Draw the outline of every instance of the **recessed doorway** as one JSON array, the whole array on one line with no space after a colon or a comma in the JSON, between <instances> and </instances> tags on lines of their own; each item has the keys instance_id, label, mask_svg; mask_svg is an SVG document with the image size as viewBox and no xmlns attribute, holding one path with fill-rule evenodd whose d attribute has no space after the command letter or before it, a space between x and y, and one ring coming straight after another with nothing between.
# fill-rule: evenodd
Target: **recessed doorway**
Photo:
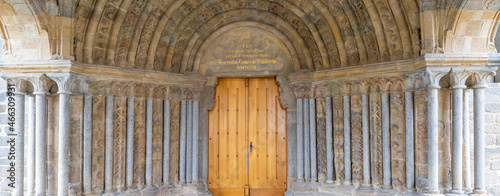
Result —
<instances>
[{"instance_id":1,"label":"recessed doorway","mask_svg":"<svg viewBox=\"0 0 500 196\"><path fill-rule=\"evenodd\" d=\"M286 110L280 105L278 87L274 78L242 78L240 79L219 79L215 95L215 106L209 113L209 158L208 185L213 196L226 195L260 195L283 195L286 190L287 168Z\"/></svg>"}]
</instances>

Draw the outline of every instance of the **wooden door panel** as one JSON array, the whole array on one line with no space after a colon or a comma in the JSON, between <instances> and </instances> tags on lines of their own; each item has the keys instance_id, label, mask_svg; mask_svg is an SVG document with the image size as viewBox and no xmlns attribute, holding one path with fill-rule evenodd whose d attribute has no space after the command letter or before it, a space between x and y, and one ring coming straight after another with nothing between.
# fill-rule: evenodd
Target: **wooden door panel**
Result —
<instances>
[{"instance_id":1,"label":"wooden door panel","mask_svg":"<svg viewBox=\"0 0 500 196\"><path fill-rule=\"evenodd\" d=\"M246 147L246 120L247 116L246 105L245 79L224 79L219 82L216 93L215 105L213 110L209 112L209 188L214 189L220 188L227 189L235 189L244 187L246 178L246 155L245 151Z\"/></svg>"},{"instance_id":2,"label":"wooden door panel","mask_svg":"<svg viewBox=\"0 0 500 196\"><path fill-rule=\"evenodd\" d=\"M240 195L243 188L248 184L253 195L269 193L273 196L277 193L282 194L286 188L286 112L279 103L278 88L274 79L266 78L258 78L254 79L220 79L216 89L215 106L209 113L209 187L214 195ZM252 152L248 151L252 143ZM248 162L248 174L247 171L247 160Z\"/></svg>"}]
</instances>

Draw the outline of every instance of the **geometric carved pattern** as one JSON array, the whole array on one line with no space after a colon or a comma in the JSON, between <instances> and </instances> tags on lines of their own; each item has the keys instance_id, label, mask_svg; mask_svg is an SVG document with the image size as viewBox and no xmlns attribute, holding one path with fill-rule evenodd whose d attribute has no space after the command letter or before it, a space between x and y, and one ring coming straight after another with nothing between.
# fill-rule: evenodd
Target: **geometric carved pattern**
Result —
<instances>
[{"instance_id":1,"label":"geometric carved pattern","mask_svg":"<svg viewBox=\"0 0 500 196\"><path fill-rule=\"evenodd\" d=\"M100 96L94 96L92 100L92 162L92 192L97 193L101 193L104 189L104 166L105 134L105 106L104 97Z\"/></svg>"},{"instance_id":2,"label":"geometric carved pattern","mask_svg":"<svg viewBox=\"0 0 500 196\"><path fill-rule=\"evenodd\" d=\"M113 138L114 145L113 149L114 157L113 163L114 167L113 176L113 181L114 185L117 190L122 190L125 185L125 163L126 163L125 159L126 155L125 156L126 150L126 111L127 111L126 107L127 97L116 97L115 100L114 125L114 131L113 135L114 139Z\"/></svg>"},{"instance_id":3,"label":"geometric carved pattern","mask_svg":"<svg viewBox=\"0 0 500 196\"><path fill-rule=\"evenodd\" d=\"M337 182L341 182L345 180L344 163L344 120L343 115L344 111L343 106L343 96L334 96L332 105L333 109L333 125L334 137L333 135L334 141L334 155L335 159L334 163L336 180Z\"/></svg>"},{"instance_id":4,"label":"geometric carved pattern","mask_svg":"<svg viewBox=\"0 0 500 196\"><path fill-rule=\"evenodd\" d=\"M351 98L351 137L352 145L351 143L352 155L352 167L353 183L356 185L361 185L363 181L363 146L362 123L362 110L361 95L352 95Z\"/></svg>"},{"instance_id":5,"label":"geometric carved pattern","mask_svg":"<svg viewBox=\"0 0 500 196\"><path fill-rule=\"evenodd\" d=\"M317 137L317 149L318 175L318 179L320 183L326 179L327 166L326 153L326 138L326 130L325 107L325 99L323 98L317 98L316 101L316 113L317 117L316 121Z\"/></svg>"},{"instance_id":6,"label":"geometric carved pattern","mask_svg":"<svg viewBox=\"0 0 500 196\"><path fill-rule=\"evenodd\" d=\"M154 99L153 104L153 129L152 160L152 169L153 185L158 186L162 184L162 166L163 140L163 99Z\"/></svg>"},{"instance_id":7,"label":"geometric carved pattern","mask_svg":"<svg viewBox=\"0 0 500 196\"><path fill-rule=\"evenodd\" d=\"M372 184L376 187L382 185L382 178L383 180L382 171L383 167L382 162L382 132L381 109L381 95L378 93L372 93L369 95L370 103L370 138L371 164Z\"/></svg>"},{"instance_id":8,"label":"geometric carved pattern","mask_svg":"<svg viewBox=\"0 0 500 196\"><path fill-rule=\"evenodd\" d=\"M171 100L170 111L171 112L170 119L170 173L169 171L170 177L169 176L170 182L170 184L174 184L178 181L179 159L179 135L180 131L179 127L180 113L180 101L176 100Z\"/></svg>"},{"instance_id":9,"label":"geometric carved pattern","mask_svg":"<svg viewBox=\"0 0 500 196\"><path fill-rule=\"evenodd\" d=\"M145 139L146 135L145 134L145 98L135 98L134 115L134 160L133 164L134 172L134 183L138 186L139 190L144 185L145 175Z\"/></svg>"},{"instance_id":10,"label":"geometric carved pattern","mask_svg":"<svg viewBox=\"0 0 500 196\"><path fill-rule=\"evenodd\" d=\"M405 96L404 92L394 92L390 94L390 115L391 147L391 165L392 183L394 188L400 190L404 188L406 176L405 161L405 132L405 117L404 102Z\"/></svg>"},{"instance_id":11,"label":"geometric carved pattern","mask_svg":"<svg viewBox=\"0 0 500 196\"><path fill-rule=\"evenodd\" d=\"M414 106L415 113L415 127L416 125L415 134L415 174L416 178L427 178L427 163L428 157L427 153L428 147L428 143L427 136L428 138L427 128L427 93L426 89L421 91L415 91L415 108Z\"/></svg>"}]
</instances>

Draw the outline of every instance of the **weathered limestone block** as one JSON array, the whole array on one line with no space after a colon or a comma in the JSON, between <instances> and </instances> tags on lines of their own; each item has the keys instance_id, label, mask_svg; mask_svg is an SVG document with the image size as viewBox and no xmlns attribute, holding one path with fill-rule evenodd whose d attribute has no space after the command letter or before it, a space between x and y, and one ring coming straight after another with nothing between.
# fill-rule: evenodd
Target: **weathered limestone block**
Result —
<instances>
[{"instance_id":1,"label":"weathered limestone block","mask_svg":"<svg viewBox=\"0 0 500 196\"><path fill-rule=\"evenodd\" d=\"M415 178L427 178L427 161L428 157L427 152L428 147L427 146L427 102L427 91L423 90L424 91L416 91L414 96L415 108L414 106L415 118L414 116L415 122Z\"/></svg>"},{"instance_id":2,"label":"weathered limestone block","mask_svg":"<svg viewBox=\"0 0 500 196\"><path fill-rule=\"evenodd\" d=\"M127 108L126 110L127 98L125 97L116 97L115 100L114 125L113 135L114 137L113 141L114 143L113 158L114 156L113 164L114 168L113 175L113 179L114 187L119 191L123 190L125 186L125 175L126 159L125 161L126 155L126 119L127 119L126 115Z\"/></svg>"},{"instance_id":3,"label":"weathered limestone block","mask_svg":"<svg viewBox=\"0 0 500 196\"><path fill-rule=\"evenodd\" d=\"M174 183L178 182L179 177L179 150L180 126L179 122L180 118L180 101L176 100L172 100L170 109L171 113L170 118L170 173L169 171L170 177L169 177L171 185L172 184L176 184Z\"/></svg>"},{"instance_id":4,"label":"weathered limestone block","mask_svg":"<svg viewBox=\"0 0 500 196\"><path fill-rule=\"evenodd\" d=\"M82 177L83 167L82 154L83 134L82 136L83 128L83 96L79 95L70 95L70 121L69 144L74 147L69 148L69 171L68 192L69 194L80 195L82 188Z\"/></svg>"},{"instance_id":5,"label":"weathered limestone block","mask_svg":"<svg viewBox=\"0 0 500 196\"><path fill-rule=\"evenodd\" d=\"M390 94L390 113L391 129L391 168L392 180L393 188L401 190L405 187L406 176L405 147L405 122L404 99L404 92L395 92Z\"/></svg>"},{"instance_id":6,"label":"weathered limestone block","mask_svg":"<svg viewBox=\"0 0 500 196\"><path fill-rule=\"evenodd\" d=\"M93 100L92 109L92 180L91 184L93 193L101 193L104 189L104 166L105 136L105 97L101 96L94 96L92 102Z\"/></svg>"},{"instance_id":7,"label":"weathered limestone block","mask_svg":"<svg viewBox=\"0 0 500 196\"><path fill-rule=\"evenodd\" d=\"M335 165L334 163L335 171L335 178L338 183L343 182L345 177L344 168L344 122L343 117L344 113L343 106L343 96L336 96L332 98L333 104L332 103L333 111L333 123L334 129L333 127L334 134L333 132L334 146L334 155L335 161L334 159Z\"/></svg>"},{"instance_id":8,"label":"weathered limestone block","mask_svg":"<svg viewBox=\"0 0 500 196\"><path fill-rule=\"evenodd\" d=\"M383 152L382 141L382 137L381 102L381 97L380 93L372 93L369 95L370 109L370 135L371 157L371 173L372 183L374 187L382 186L383 181L383 163L382 156Z\"/></svg>"},{"instance_id":9,"label":"weathered limestone block","mask_svg":"<svg viewBox=\"0 0 500 196\"><path fill-rule=\"evenodd\" d=\"M323 183L326 179L327 166L326 147L326 130L325 107L325 99L323 98L319 98L317 99L316 100L316 114L317 148L317 160L318 168L317 166L318 172L318 181Z\"/></svg>"},{"instance_id":10,"label":"weathered limestone block","mask_svg":"<svg viewBox=\"0 0 500 196\"><path fill-rule=\"evenodd\" d=\"M154 99L153 104L153 137L152 142L153 140L152 149L152 185L159 186L163 184L162 172L163 144L163 100L159 99Z\"/></svg>"},{"instance_id":11,"label":"weathered limestone block","mask_svg":"<svg viewBox=\"0 0 500 196\"><path fill-rule=\"evenodd\" d=\"M352 168L353 183L356 187L363 183L363 146L362 123L362 100L360 95L351 95L351 134L352 164Z\"/></svg>"},{"instance_id":12,"label":"weathered limestone block","mask_svg":"<svg viewBox=\"0 0 500 196\"><path fill-rule=\"evenodd\" d=\"M146 143L145 136L146 138L145 129L145 98L136 98L134 108L135 109L134 114L134 124L135 128L134 137L134 184L136 184L138 189L142 189L145 181L145 141Z\"/></svg>"},{"instance_id":13,"label":"weathered limestone block","mask_svg":"<svg viewBox=\"0 0 500 196\"><path fill-rule=\"evenodd\" d=\"M452 180L451 171L451 136L452 138L451 131L451 90L442 88L439 92L438 126L439 134L438 140L439 146L439 181L440 187L451 189Z\"/></svg>"}]
</instances>

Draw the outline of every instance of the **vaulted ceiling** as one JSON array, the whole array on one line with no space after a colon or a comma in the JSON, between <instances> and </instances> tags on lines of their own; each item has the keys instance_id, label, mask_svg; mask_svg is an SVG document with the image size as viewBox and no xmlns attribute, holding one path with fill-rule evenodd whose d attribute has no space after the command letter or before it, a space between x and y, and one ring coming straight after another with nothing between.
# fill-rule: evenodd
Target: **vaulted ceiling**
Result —
<instances>
[{"instance_id":1,"label":"vaulted ceiling","mask_svg":"<svg viewBox=\"0 0 500 196\"><path fill-rule=\"evenodd\" d=\"M296 49L304 50L304 55L298 58L303 62L312 62L312 66L301 66L301 70L320 70L396 60L409 59L420 55L420 19L418 0L148 0L79 0L76 6L74 27L75 58L77 62L181 73L196 71L189 67L182 67L181 62L195 50L185 50L191 45L195 45L221 27L244 21L258 22L281 32L293 43L304 46Z\"/></svg>"}]
</instances>

